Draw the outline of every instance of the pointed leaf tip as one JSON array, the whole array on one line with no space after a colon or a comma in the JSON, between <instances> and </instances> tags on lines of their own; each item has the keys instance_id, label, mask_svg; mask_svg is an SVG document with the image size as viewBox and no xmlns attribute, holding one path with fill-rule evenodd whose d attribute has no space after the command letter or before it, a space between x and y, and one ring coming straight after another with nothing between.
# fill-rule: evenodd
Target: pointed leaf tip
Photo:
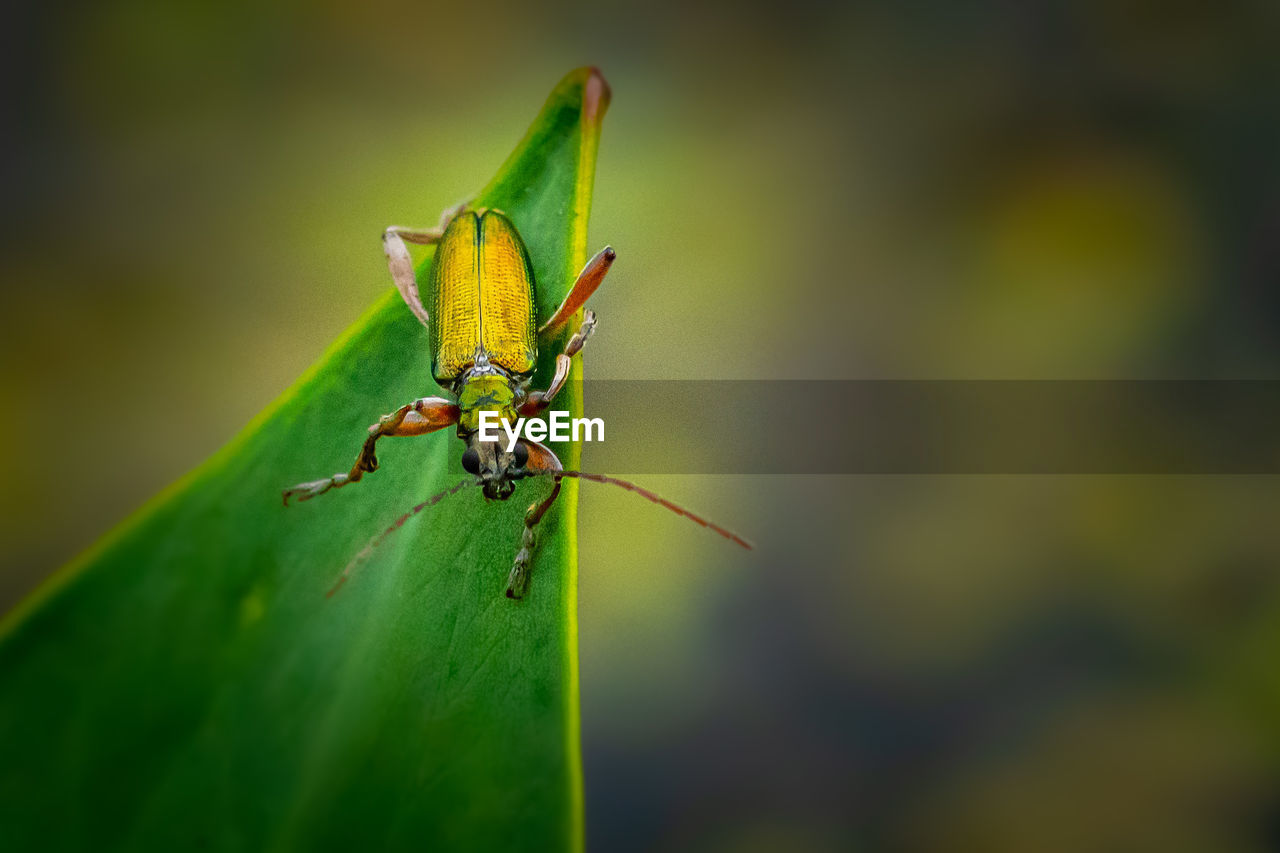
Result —
<instances>
[{"instance_id":1,"label":"pointed leaf tip","mask_svg":"<svg viewBox=\"0 0 1280 853\"><path fill-rule=\"evenodd\" d=\"M598 67L591 66L586 69L588 76L584 87L583 110L583 122L589 124L598 124L611 101L611 88Z\"/></svg>"}]
</instances>

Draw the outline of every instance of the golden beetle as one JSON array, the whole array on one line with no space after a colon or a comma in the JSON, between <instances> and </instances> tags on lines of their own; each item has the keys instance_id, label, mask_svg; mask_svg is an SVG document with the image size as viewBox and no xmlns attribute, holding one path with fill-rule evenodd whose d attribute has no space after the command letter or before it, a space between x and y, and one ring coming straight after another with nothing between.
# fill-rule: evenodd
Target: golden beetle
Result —
<instances>
[{"instance_id":1,"label":"golden beetle","mask_svg":"<svg viewBox=\"0 0 1280 853\"><path fill-rule=\"evenodd\" d=\"M538 356L538 340L554 337L598 288L616 257L611 247L605 247L586 264L560 306L541 327L535 328L537 310L532 266L523 239L504 213L495 209L468 210L466 204L444 211L437 227L429 229L389 227L383 235L384 250L395 286L412 312L429 329L433 378L457 398L425 397L407 404L374 423L351 471L285 489L283 499L308 500L333 488L356 482L379 467L374 447L381 436L420 436L456 424L458 436L467 444L461 462L488 499L506 500L514 492L516 480L534 476L552 476L555 486L546 498L530 506L525 514L522 541L508 580L507 597L521 598L527 585L536 526L559 495L561 477L574 477L621 486L711 529L748 549L752 547L742 538L634 484L604 475L564 470L557 456L543 444L522 437L508 452L500 442L479 440L481 412L493 412L509 422L544 412L566 383L572 360L595 329L596 316L588 309L580 326L557 357L554 376L545 391L529 391ZM438 245L422 300L406 242ZM414 512L458 490L465 482L417 506Z\"/></svg>"}]
</instances>

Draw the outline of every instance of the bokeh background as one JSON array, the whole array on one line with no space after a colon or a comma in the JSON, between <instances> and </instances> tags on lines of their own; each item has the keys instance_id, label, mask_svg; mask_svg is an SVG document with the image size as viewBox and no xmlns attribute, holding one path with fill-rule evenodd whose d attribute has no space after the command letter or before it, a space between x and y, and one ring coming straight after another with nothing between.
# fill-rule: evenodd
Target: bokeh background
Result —
<instances>
[{"instance_id":1,"label":"bokeh background","mask_svg":"<svg viewBox=\"0 0 1280 853\"><path fill-rule=\"evenodd\" d=\"M0 231L0 437L7 483L0 500L0 603L8 606L145 499L209 455L286 386L389 285L377 235L389 222L425 223L489 178L565 70L599 64L615 91L600 150L590 244L613 243L620 259L595 304L602 324L585 357L591 378L1275 379L1280 362L1280 7L1267 3L1044 2L700 5L214 2L97 1L16 4L5 11ZM580 633L589 843L599 849L1267 850L1280 845L1280 485L1271 477L1025 476L653 476L646 483L750 534L760 547L749 556L623 493L583 488ZM763 400L759 416L795 422L794 455L814 454L841 432L818 411L772 411ZM685 452L718 440L691 427L672 439Z\"/></svg>"}]
</instances>

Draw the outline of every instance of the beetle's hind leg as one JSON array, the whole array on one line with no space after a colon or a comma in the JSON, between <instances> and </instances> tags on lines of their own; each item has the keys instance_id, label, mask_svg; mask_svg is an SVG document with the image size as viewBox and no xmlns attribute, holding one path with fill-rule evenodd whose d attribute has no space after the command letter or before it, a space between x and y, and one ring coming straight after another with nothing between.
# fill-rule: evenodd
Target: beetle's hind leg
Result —
<instances>
[{"instance_id":1,"label":"beetle's hind leg","mask_svg":"<svg viewBox=\"0 0 1280 853\"><path fill-rule=\"evenodd\" d=\"M349 472L336 474L328 478L302 483L283 491L283 501L287 505L292 496L301 501L308 500L335 488L359 481L365 473L376 471L378 464L375 452L378 439L384 436L413 436L427 434L456 423L460 414L456 404L442 398L431 397L417 400L381 418L378 423L371 425L357 460Z\"/></svg>"},{"instance_id":2,"label":"beetle's hind leg","mask_svg":"<svg viewBox=\"0 0 1280 853\"><path fill-rule=\"evenodd\" d=\"M562 303L548 320L538 330L539 336L549 336L555 334L578 311L601 284L617 255L611 247L607 246L587 262Z\"/></svg>"},{"instance_id":3,"label":"beetle's hind leg","mask_svg":"<svg viewBox=\"0 0 1280 853\"><path fill-rule=\"evenodd\" d=\"M449 224L469 206L471 200L466 200L443 210L436 226L432 228L418 228L399 226L389 226L384 233L384 239L389 235L393 235L404 241L424 245L432 245L438 242Z\"/></svg>"},{"instance_id":4,"label":"beetle's hind leg","mask_svg":"<svg viewBox=\"0 0 1280 853\"><path fill-rule=\"evenodd\" d=\"M429 313L423 304L419 293L412 259L405 242L427 245L438 244L450 222L468 206L469 200L444 210L436 227L427 229L390 226L384 231L383 238L384 253L387 257L389 270L397 289L412 312L424 325L429 325Z\"/></svg>"}]
</instances>

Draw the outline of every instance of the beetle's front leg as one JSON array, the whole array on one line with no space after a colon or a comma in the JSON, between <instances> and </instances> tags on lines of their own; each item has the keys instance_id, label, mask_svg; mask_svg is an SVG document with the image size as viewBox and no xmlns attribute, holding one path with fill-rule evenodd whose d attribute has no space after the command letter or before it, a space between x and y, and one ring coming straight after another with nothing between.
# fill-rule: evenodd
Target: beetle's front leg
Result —
<instances>
[{"instance_id":1,"label":"beetle's front leg","mask_svg":"<svg viewBox=\"0 0 1280 853\"><path fill-rule=\"evenodd\" d=\"M582 324L579 329L570 339L563 352L557 356L555 375L547 390L531 392L519 411L522 416L535 415L545 410L567 381L572 362L572 358L582 350L586 341L595 330L596 316L593 311L587 310Z\"/></svg>"},{"instance_id":2,"label":"beetle's front leg","mask_svg":"<svg viewBox=\"0 0 1280 853\"><path fill-rule=\"evenodd\" d=\"M427 434L456 423L459 416L458 405L442 398L430 397L417 400L381 418L378 423L371 425L357 460L349 472L336 474L326 479L302 483L283 491L283 500L286 505L292 496L303 502L335 488L359 481L365 473L375 471L378 466L375 450L378 439L384 436L413 436Z\"/></svg>"},{"instance_id":3,"label":"beetle's front leg","mask_svg":"<svg viewBox=\"0 0 1280 853\"><path fill-rule=\"evenodd\" d=\"M537 539L535 529L558 496L561 488L561 478L556 476L552 492L540 502L530 505L525 514L521 546L515 558L508 580L507 597L517 599L522 598L526 590L529 576L529 566ZM529 441L521 441L530 453L524 469L531 473L554 473L562 470L561 463L552 451L540 443Z\"/></svg>"}]
</instances>

